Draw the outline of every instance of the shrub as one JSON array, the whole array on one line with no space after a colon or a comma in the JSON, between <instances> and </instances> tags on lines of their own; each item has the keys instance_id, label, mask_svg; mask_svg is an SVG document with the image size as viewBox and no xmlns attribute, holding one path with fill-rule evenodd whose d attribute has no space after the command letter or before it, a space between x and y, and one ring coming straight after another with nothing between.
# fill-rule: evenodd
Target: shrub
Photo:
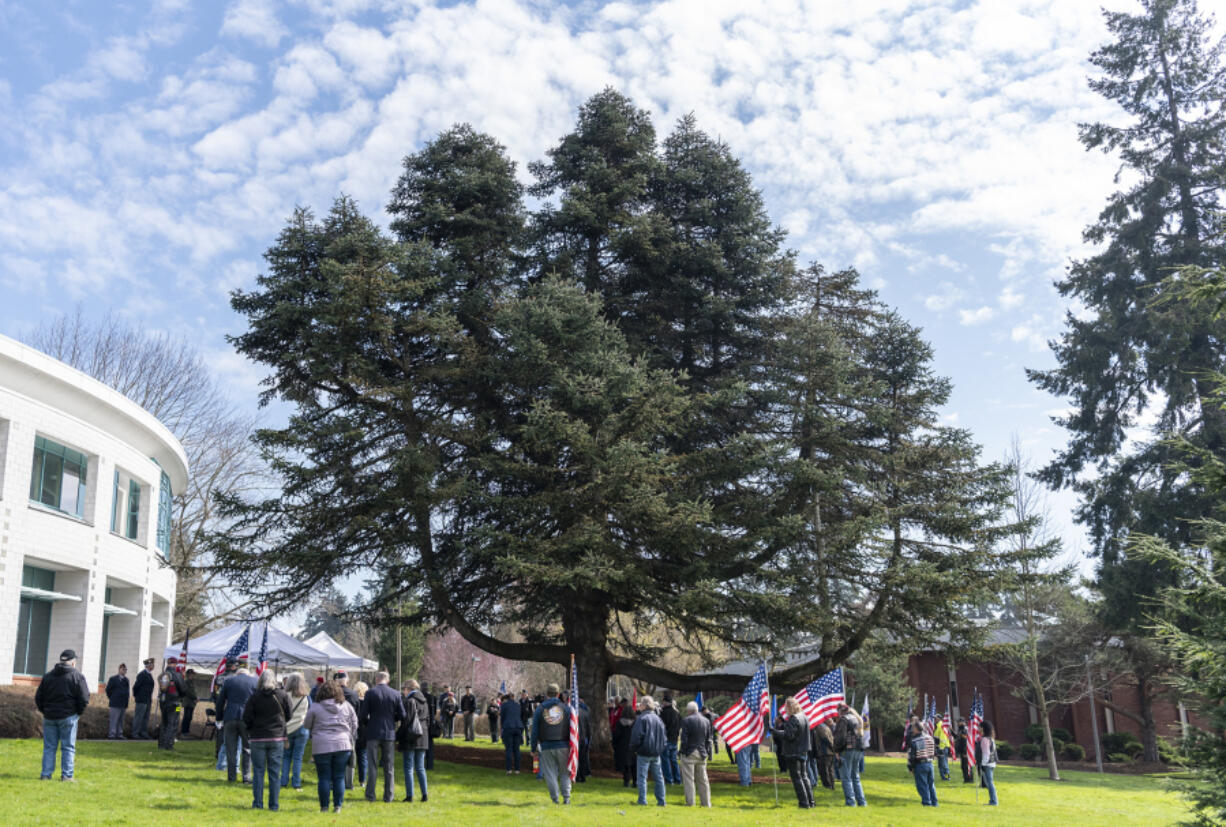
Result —
<instances>
[{"instance_id":1,"label":"shrub","mask_svg":"<svg viewBox=\"0 0 1226 827\"><path fill-rule=\"evenodd\" d=\"M1059 739L1064 742L1067 743L1073 740L1071 733L1066 729L1057 727L1051 730L1053 739Z\"/></svg>"},{"instance_id":2,"label":"shrub","mask_svg":"<svg viewBox=\"0 0 1226 827\"><path fill-rule=\"evenodd\" d=\"M1043 732L1041 724L1031 724L1026 727L1025 734L1027 741L1037 744L1041 743L1043 740Z\"/></svg>"},{"instance_id":3,"label":"shrub","mask_svg":"<svg viewBox=\"0 0 1226 827\"><path fill-rule=\"evenodd\" d=\"M1063 740L1053 737L1052 742L1053 749L1056 755L1061 755L1066 743ZM1046 758L1046 751L1043 745L1039 745L1042 753Z\"/></svg>"},{"instance_id":4,"label":"shrub","mask_svg":"<svg viewBox=\"0 0 1226 827\"><path fill-rule=\"evenodd\" d=\"M1018 750L1019 756L1022 760L1029 761L1034 761L1039 756L1040 750L1036 744L1028 742L1020 745Z\"/></svg>"},{"instance_id":5,"label":"shrub","mask_svg":"<svg viewBox=\"0 0 1226 827\"><path fill-rule=\"evenodd\" d=\"M1159 760L1164 763L1169 764L1178 764L1182 762L1182 757L1177 749L1164 739L1158 738L1157 747L1158 745Z\"/></svg>"},{"instance_id":6,"label":"shrub","mask_svg":"<svg viewBox=\"0 0 1226 827\"><path fill-rule=\"evenodd\" d=\"M1106 757L1106 761L1113 763L1129 763L1132 759L1126 753L1117 752L1113 753L1109 753Z\"/></svg>"},{"instance_id":7,"label":"shrub","mask_svg":"<svg viewBox=\"0 0 1226 827\"><path fill-rule=\"evenodd\" d=\"M1079 762L1084 760L1086 754L1085 750L1081 745L1074 743L1067 743L1061 753L1062 757L1069 761L1075 761Z\"/></svg>"},{"instance_id":8,"label":"shrub","mask_svg":"<svg viewBox=\"0 0 1226 827\"><path fill-rule=\"evenodd\" d=\"M1125 745L1124 752L1134 759L1135 759L1145 750L1143 746L1138 740Z\"/></svg>"},{"instance_id":9,"label":"shrub","mask_svg":"<svg viewBox=\"0 0 1226 827\"><path fill-rule=\"evenodd\" d=\"M1014 747L1007 741L1001 739L997 739L996 744L998 756L1001 760L1007 760L1011 758L1014 752Z\"/></svg>"},{"instance_id":10,"label":"shrub","mask_svg":"<svg viewBox=\"0 0 1226 827\"><path fill-rule=\"evenodd\" d=\"M1125 732L1117 732L1106 735L1102 737L1102 745L1105 753L1123 753L1127 751L1127 747L1131 743L1141 746L1137 736L1131 733Z\"/></svg>"}]
</instances>

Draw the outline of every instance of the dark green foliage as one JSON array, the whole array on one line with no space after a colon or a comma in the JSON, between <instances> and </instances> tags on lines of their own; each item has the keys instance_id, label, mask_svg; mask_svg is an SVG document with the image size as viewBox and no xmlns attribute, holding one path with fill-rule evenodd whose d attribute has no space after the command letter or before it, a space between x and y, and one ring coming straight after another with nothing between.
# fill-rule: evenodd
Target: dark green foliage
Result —
<instances>
[{"instance_id":1,"label":"dark green foliage","mask_svg":"<svg viewBox=\"0 0 1226 827\"><path fill-rule=\"evenodd\" d=\"M1110 763L1130 763L1133 761L1133 757L1126 753L1120 752L1115 752L1106 754L1105 760Z\"/></svg>"},{"instance_id":2,"label":"dark green foliage","mask_svg":"<svg viewBox=\"0 0 1226 827\"><path fill-rule=\"evenodd\" d=\"M1079 762L1084 760L1086 755L1086 750L1080 744L1074 743L1066 743L1061 752L1061 757L1069 761L1075 761Z\"/></svg>"},{"instance_id":3,"label":"dark green foliage","mask_svg":"<svg viewBox=\"0 0 1226 827\"><path fill-rule=\"evenodd\" d=\"M1224 239L1219 211L1226 180L1226 147L1220 139L1226 126L1226 84L1221 45L1210 45L1211 23L1197 12L1195 0L1143 0L1140 14L1104 12L1113 40L1090 57L1101 74L1090 83L1093 89L1125 110L1126 122L1083 124L1080 137L1085 147L1119 154L1127 187L1111 195L1099 218L1084 234L1099 252L1072 264L1058 290L1087 308L1085 313L1066 316L1066 330L1054 347L1059 366L1051 371L1031 371L1032 380L1051 393L1071 399L1072 413L1059 420L1071 437L1065 449L1041 474L1052 486L1073 486L1083 498L1077 518L1088 527L1100 563L1097 586L1103 595L1103 620L1122 641L1142 696L1140 717L1149 760L1157 759L1152 707L1157 677L1165 667L1143 642L1145 598L1176 582L1177 572L1161 561L1124 557L1128 535L1141 532L1183 547L1192 541L1192 521L1208 515L1216 502L1173 470L1177 456L1165 438L1125 444L1126 433L1144 413L1157 413L1156 435L1176 434L1216 457L1226 456L1226 412L1208 403L1212 390L1208 375L1226 359L1226 321L1184 300L1164 295L1166 279L1175 268L1221 261Z\"/></svg>"},{"instance_id":4,"label":"dark green foliage","mask_svg":"<svg viewBox=\"0 0 1226 827\"><path fill-rule=\"evenodd\" d=\"M582 106L576 127L536 166L533 195L552 199L527 218L513 166L495 141L466 127L453 128L408 158L391 200L391 238L342 197L322 220L298 210L267 254L268 272L232 302L249 323L235 347L269 369L264 399L288 401L295 409L287 427L257 435L284 489L263 502L224 501L236 528L212 543L218 564L238 587L284 607L359 570L379 584L359 611L379 630L442 623L493 655L568 665L575 654L583 696L601 698L610 673L683 690L741 690L741 676L685 674L668 661L670 649L713 662L756 650L775 658L794 641L813 642L813 657L772 674L772 689L784 692L872 647L875 633L888 633L894 650L875 659L881 669L902 672L897 659L915 641L934 639L1000 576L991 549L1002 532L1003 469L981 465L970 435L939 423L950 383L932 372L932 351L916 330L858 286L855 272L798 274L749 177L728 150L685 118L659 150L649 117L608 89Z\"/></svg>"},{"instance_id":5,"label":"dark green foliage","mask_svg":"<svg viewBox=\"0 0 1226 827\"><path fill-rule=\"evenodd\" d=\"M997 739L996 742L998 757L1002 760L1009 760L1013 755L1015 750L1011 743L1002 739Z\"/></svg>"},{"instance_id":6,"label":"dark green foliage","mask_svg":"<svg viewBox=\"0 0 1226 827\"><path fill-rule=\"evenodd\" d=\"M1032 761L1036 760L1040 757L1041 751L1038 745L1032 742L1028 742L1020 745L1018 749L1019 757L1023 760L1028 761Z\"/></svg>"},{"instance_id":7,"label":"dark green foliage","mask_svg":"<svg viewBox=\"0 0 1226 827\"><path fill-rule=\"evenodd\" d=\"M1135 734L1128 732L1117 732L1104 735L1101 739L1104 751L1110 753L1130 753L1134 747L1139 748L1142 744Z\"/></svg>"},{"instance_id":8,"label":"dark green foliage","mask_svg":"<svg viewBox=\"0 0 1226 827\"><path fill-rule=\"evenodd\" d=\"M1031 724L1026 727L1025 734L1027 741L1033 743L1038 743L1043 740L1044 736L1043 728L1041 724ZM1052 732L1053 737L1056 737L1054 728Z\"/></svg>"},{"instance_id":9,"label":"dark green foliage","mask_svg":"<svg viewBox=\"0 0 1226 827\"><path fill-rule=\"evenodd\" d=\"M1063 741L1066 742L1072 741L1072 736L1070 732L1063 728L1053 728L1051 731L1053 738L1058 738Z\"/></svg>"}]
</instances>

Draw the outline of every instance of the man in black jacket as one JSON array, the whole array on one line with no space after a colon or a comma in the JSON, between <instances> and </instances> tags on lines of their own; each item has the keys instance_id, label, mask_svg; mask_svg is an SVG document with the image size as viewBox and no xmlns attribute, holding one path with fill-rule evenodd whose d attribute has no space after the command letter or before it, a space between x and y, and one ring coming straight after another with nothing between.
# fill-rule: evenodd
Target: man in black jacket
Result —
<instances>
[{"instance_id":1,"label":"man in black jacket","mask_svg":"<svg viewBox=\"0 0 1226 827\"><path fill-rule=\"evenodd\" d=\"M152 673L155 663L154 658L147 658L144 662L144 667L138 674L133 685L134 715L132 726L132 738L151 739L148 728L153 695L156 683Z\"/></svg>"},{"instance_id":2,"label":"man in black jacket","mask_svg":"<svg viewBox=\"0 0 1226 827\"><path fill-rule=\"evenodd\" d=\"M130 698L130 682L126 675L126 664L120 664L117 673L108 680L105 690L108 699L109 713L108 739L117 740L125 740L123 733L123 721Z\"/></svg>"},{"instance_id":3,"label":"man in black jacket","mask_svg":"<svg viewBox=\"0 0 1226 827\"><path fill-rule=\"evenodd\" d=\"M465 686L465 692L460 701L460 710L463 715L464 727L464 741L475 741L475 718L477 710L477 700L472 691L472 686Z\"/></svg>"},{"instance_id":4,"label":"man in black jacket","mask_svg":"<svg viewBox=\"0 0 1226 827\"><path fill-rule=\"evenodd\" d=\"M710 789L707 771L707 762L711 756L712 729L708 719L704 716L695 702L687 704L686 715L680 726L680 763L683 787L687 806L694 806L696 790L701 806L711 808Z\"/></svg>"},{"instance_id":5,"label":"man in black jacket","mask_svg":"<svg viewBox=\"0 0 1226 827\"><path fill-rule=\"evenodd\" d=\"M390 674L384 670L376 674L376 685L368 690L360 705L359 720L367 729L367 764L365 796L367 801L374 803L377 784L375 769L376 765L381 766L383 770L384 787L383 802L389 803L394 801L396 734L398 723L406 718L401 695L389 686Z\"/></svg>"},{"instance_id":6,"label":"man in black jacket","mask_svg":"<svg viewBox=\"0 0 1226 827\"><path fill-rule=\"evenodd\" d=\"M422 683L420 690L426 701L429 719L425 724L427 732L427 750L425 758L425 767L428 771L434 769L434 755L433 750L435 737L442 733L437 718L438 713L437 696L429 692L429 683Z\"/></svg>"},{"instance_id":7,"label":"man in black jacket","mask_svg":"<svg viewBox=\"0 0 1226 827\"><path fill-rule=\"evenodd\" d=\"M680 734L682 719L674 704L671 694L665 694L659 714L661 719L665 726L667 742L664 754L662 756L662 769L664 777L666 783L680 784L682 780L677 758L677 744Z\"/></svg>"},{"instance_id":8,"label":"man in black jacket","mask_svg":"<svg viewBox=\"0 0 1226 827\"><path fill-rule=\"evenodd\" d=\"M57 747L61 750L61 781L73 781L77 724L80 716L88 705L90 690L85 678L75 667L76 655L75 650L67 649L61 653L59 661L53 669L44 675L35 695L35 705L44 718L43 725L44 748L40 779L49 780L54 772Z\"/></svg>"}]
</instances>

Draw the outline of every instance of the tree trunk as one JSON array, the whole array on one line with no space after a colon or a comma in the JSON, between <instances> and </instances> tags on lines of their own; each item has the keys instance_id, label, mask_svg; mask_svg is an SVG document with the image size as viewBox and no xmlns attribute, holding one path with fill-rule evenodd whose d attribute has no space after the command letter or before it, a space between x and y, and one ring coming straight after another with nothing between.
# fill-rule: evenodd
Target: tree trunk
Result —
<instances>
[{"instance_id":1,"label":"tree trunk","mask_svg":"<svg viewBox=\"0 0 1226 827\"><path fill-rule=\"evenodd\" d=\"M1153 699L1149 691L1150 680L1148 675L1137 674L1137 688L1140 701L1143 753L1143 761L1154 763L1159 762L1156 728L1153 715Z\"/></svg>"},{"instance_id":2,"label":"tree trunk","mask_svg":"<svg viewBox=\"0 0 1226 827\"><path fill-rule=\"evenodd\" d=\"M592 752L607 751L611 748L611 732L605 706L609 673L601 652L576 652L576 665L580 699L589 707L591 719L591 741L590 748Z\"/></svg>"},{"instance_id":3,"label":"tree trunk","mask_svg":"<svg viewBox=\"0 0 1226 827\"><path fill-rule=\"evenodd\" d=\"M1057 757L1054 748L1049 717L1047 713L1044 693L1039 689L1039 712L1041 719L1050 780L1057 781L1061 780L1058 769Z\"/></svg>"}]
</instances>

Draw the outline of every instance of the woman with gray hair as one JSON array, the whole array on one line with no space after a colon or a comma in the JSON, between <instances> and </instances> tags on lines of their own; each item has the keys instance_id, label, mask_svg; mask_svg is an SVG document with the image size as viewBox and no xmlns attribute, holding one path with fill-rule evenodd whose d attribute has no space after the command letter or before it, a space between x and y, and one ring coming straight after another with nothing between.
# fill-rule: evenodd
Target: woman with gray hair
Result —
<instances>
[{"instance_id":1,"label":"woman with gray hair","mask_svg":"<svg viewBox=\"0 0 1226 827\"><path fill-rule=\"evenodd\" d=\"M287 743L285 749L281 772L281 786L289 785L296 790L302 789L301 772L304 753L310 731L304 726L305 717L310 705L309 687L302 673L292 673L285 677L285 690L290 700L290 712L286 721Z\"/></svg>"},{"instance_id":2,"label":"woman with gray hair","mask_svg":"<svg viewBox=\"0 0 1226 827\"><path fill-rule=\"evenodd\" d=\"M808 723L799 703L795 698L788 698L785 703L786 712L780 715L771 729L772 740L780 749L781 754L787 758L787 768L795 790L800 808L811 808L815 806L811 784L807 771L807 759L810 739Z\"/></svg>"},{"instance_id":3,"label":"woman with gray hair","mask_svg":"<svg viewBox=\"0 0 1226 827\"><path fill-rule=\"evenodd\" d=\"M265 771L267 771L269 785L268 808L273 811L279 810L279 794L287 720L290 716L291 702L286 692L278 687L276 677L272 670L266 669L258 676L256 691L247 702L243 714L243 722L247 731L253 767L253 808L264 809L263 794Z\"/></svg>"}]
</instances>

